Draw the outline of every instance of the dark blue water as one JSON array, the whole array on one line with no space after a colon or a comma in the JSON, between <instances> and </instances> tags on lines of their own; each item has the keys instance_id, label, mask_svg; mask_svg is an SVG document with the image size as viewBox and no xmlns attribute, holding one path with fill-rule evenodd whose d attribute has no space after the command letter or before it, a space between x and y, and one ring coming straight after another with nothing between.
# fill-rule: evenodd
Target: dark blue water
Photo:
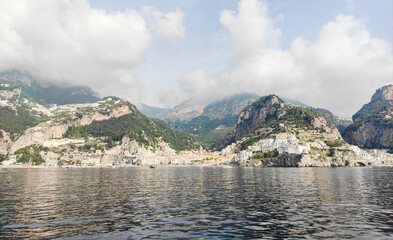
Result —
<instances>
[{"instance_id":1,"label":"dark blue water","mask_svg":"<svg viewBox=\"0 0 393 240\"><path fill-rule=\"evenodd\" d=\"M231 239L290 238L343 239L347 238L366 239L393 239L393 168L214 168L180 167L151 169L133 168L101 169L73 169L69 171L58 169L13 169L0 171L0 238L22 238L43 239L48 238L91 239L153 239L158 238Z\"/></svg>"}]
</instances>

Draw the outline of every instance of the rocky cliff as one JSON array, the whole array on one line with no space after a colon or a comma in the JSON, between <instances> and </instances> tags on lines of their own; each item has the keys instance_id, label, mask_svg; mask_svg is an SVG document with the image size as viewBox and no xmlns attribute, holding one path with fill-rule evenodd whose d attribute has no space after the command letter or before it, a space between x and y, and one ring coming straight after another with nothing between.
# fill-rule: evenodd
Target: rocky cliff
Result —
<instances>
[{"instance_id":1,"label":"rocky cliff","mask_svg":"<svg viewBox=\"0 0 393 240\"><path fill-rule=\"evenodd\" d=\"M354 123L345 129L344 139L349 143L364 148L384 148L393 149L393 85L388 85L377 90L372 97L370 102L362 107L353 117Z\"/></svg>"},{"instance_id":2,"label":"rocky cliff","mask_svg":"<svg viewBox=\"0 0 393 240\"><path fill-rule=\"evenodd\" d=\"M77 125L83 126L91 124L94 121L101 121L113 118L117 118L121 116L135 112L136 110L135 106L129 105L126 101L118 99L114 100L109 97L102 101L96 103L86 104L77 104L65 105L53 108L51 112L52 116L50 120L46 121L26 130L24 134L17 139L12 145L9 152L12 154L19 149L31 145L44 145L45 142L51 139L61 139L70 126Z\"/></svg>"},{"instance_id":3,"label":"rocky cliff","mask_svg":"<svg viewBox=\"0 0 393 240\"><path fill-rule=\"evenodd\" d=\"M235 153L232 159L232 163L240 166L283 167L334 167L357 166L369 166L386 164L386 161L375 161L375 159L393 159L390 155L385 152L375 156L355 146L345 143L337 129L333 124L328 124L323 115L311 109L297 106L288 106L280 98L275 95L270 95L261 98L250 106L245 108L239 117L236 126L236 136L237 142L224 149L221 154L228 154Z\"/></svg>"},{"instance_id":4,"label":"rocky cliff","mask_svg":"<svg viewBox=\"0 0 393 240\"><path fill-rule=\"evenodd\" d=\"M309 130L316 130L320 132L321 136L325 136L330 139L341 139L340 133L338 131L334 126L329 126L322 114L307 108L299 107L292 107L285 105L284 101L275 95L269 95L262 98L243 110L243 111L239 116L236 126L236 140L240 140L244 137L248 135L257 133L260 129L278 132L284 132L290 129L295 132L297 132L302 129Z\"/></svg>"},{"instance_id":5,"label":"rocky cliff","mask_svg":"<svg viewBox=\"0 0 393 240\"><path fill-rule=\"evenodd\" d=\"M384 101L392 101L393 99L393 85L388 85L383 87L379 89L378 89L372 97L371 102Z\"/></svg>"}]
</instances>

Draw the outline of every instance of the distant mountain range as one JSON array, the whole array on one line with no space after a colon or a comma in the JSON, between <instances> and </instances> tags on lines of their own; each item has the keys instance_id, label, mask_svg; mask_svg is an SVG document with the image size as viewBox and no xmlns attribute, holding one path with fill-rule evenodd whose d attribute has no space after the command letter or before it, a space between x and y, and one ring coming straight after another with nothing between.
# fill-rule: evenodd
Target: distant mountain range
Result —
<instances>
[{"instance_id":1,"label":"distant mountain range","mask_svg":"<svg viewBox=\"0 0 393 240\"><path fill-rule=\"evenodd\" d=\"M140 111L145 115L152 118L157 118L161 119L165 117L171 110L171 108L162 108L146 105L147 104L142 104L140 108Z\"/></svg>"},{"instance_id":2,"label":"distant mountain range","mask_svg":"<svg viewBox=\"0 0 393 240\"><path fill-rule=\"evenodd\" d=\"M208 149L220 149L235 141L235 125L239 115L245 107L250 105L261 97L255 94L238 94L212 103L204 106L193 104L189 101L183 103L174 107L173 109L152 107L147 105L143 105L141 112L150 117L160 118L178 129L194 135ZM330 127L337 127L340 133L343 133L346 127L353 122L348 119L343 119L336 116L328 110L319 108L314 108L299 101L287 98L282 98L286 105L293 106L302 107L314 110L322 114L325 118Z\"/></svg>"},{"instance_id":3,"label":"distant mountain range","mask_svg":"<svg viewBox=\"0 0 393 240\"><path fill-rule=\"evenodd\" d=\"M257 100L259 96L252 94L238 94L209 104L206 106L194 104L192 102L188 101L176 106L168 111L166 110L167 114L162 116L160 118L178 129L191 134L194 136L208 149L218 150L223 148L234 141L235 137L235 126L238 116L245 107ZM164 112L163 109L156 109L156 112L149 112L150 108L146 108L146 105L140 110L145 114L152 117L157 115L158 112Z\"/></svg>"}]
</instances>

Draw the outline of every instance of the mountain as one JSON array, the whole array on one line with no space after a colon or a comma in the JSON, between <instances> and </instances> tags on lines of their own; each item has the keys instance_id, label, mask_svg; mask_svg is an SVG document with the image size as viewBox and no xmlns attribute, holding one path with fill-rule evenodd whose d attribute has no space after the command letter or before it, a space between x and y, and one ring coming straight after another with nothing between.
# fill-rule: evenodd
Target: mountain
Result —
<instances>
[{"instance_id":1,"label":"mountain","mask_svg":"<svg viewBox=\"0 0 393 240\"><path fill-rule=\"evenodd\" d=\"M184 131L192 134L208 149L221 149L234 141L235 131L234 127L236 123L238 116L244 108L254 102L259 96L252 94L238 94L212 103L203 108L203 111L200 115L193 118L186 123L182 124L177 124L176 127Z\"/></svg>"},{"instance_id":2,"label":"mountain","mask_svg":"<svg viewBox=\"0 0 393 240\"><path fill-rule=\"evenodd\" d=\"M353 123L350 119L341 118L335 115L331 112L328 110L321 108L315 108L296 100L286 98L282 98L287 105L294 107L302 107L311 109L322 114L324 117L329 126L335 126L339 131L341 135L343 134L345 130L349 125Z\"/></svg>"},{"instance_id":3,"label":"mountain","mask_svg":"<svg viewBox=\"0 0 393 240\"><path fill-rule=\"evenodd\" d=\"M202 114L204 106L204 105L194 103L189 100L182 103L172 108L172 109L161 119L168 123L177 125L181 124L185 124L189 122L192 119Z\"/></svg>"},{"instance_id":4,"label":"mountain","mask_svg":"<svg viewBox=\"0 0 393 240\"><path fill-rule=\"evenodd\" d=\"M82 125L77 121L70 126L64 134L65 137L79 137L84 136L101 137L105 137L114 142L121 141L124 137L128 137L130 140L134 140L138 143L147 146L157 147L160 140L168 144L174 149L178 151L195 149L199 149L198 143L190 136L182 132L173 129L163 121L158 119L152 119L142 114L135 106L128 102L114 97L109 97L104 99L105 100L96 111L102 114L109 114L112 110L107 110L108 108L121 109L125 114L119 116L103 119L99 121L95 120L86 125ZM83 115L85 111L92 111L89 109L82 109L77 112ZM77 115L75 117L77 118L81 115Z\"/></svg>"},{"instance_id":5,"label":"mountain","mask_svg":"<svg viewBox=\"0 0 393 240\"><path fill-rule=\"evenodd\" d=\"M301 107L291 107L285 104L285 102L276 95L270 95L261 98L250 106L245 108L239 116L236 126L236 139L237 141L250 134L253 134L262 128L271 129L273 132L288 131L298 134L299 130L316 130L320 131L321 135L329 135L329 138L338 139L342 139L337 129L328 125L323 115L313 110Z\"/></svg>"},{"instance_id":6,"label":"mountain","mask_svg":"<svg viewBox=\"0 0 393 240\"><path fill-rule=\"evenodd\" d=\"M308 166L362 166L374 164L369 155L358 148L345 143L342 138L336 127L329 125L322 114L311 109L297 106L292 106L286 105L282 99L275 95L270 95L261 98L249 106L245 108L239 116L236 125L236 142L228 146L222 150L221 154L225 155L235 153L233 160L233 164L244 166L266 166L285 167Z\"/></svg>"},{"instance_id":7,"label":"mountain","mask_svg":"<svg viewBox=\"0 0 393 240\"><path fill-rule=\"evenodd\" d=\"M363 148L385 148L393 150L393 85L388 85L376 90L369 103L364 105L357 113L353 115L353 124L347 127L345 131L344 138L347 142Z\"/></svg>"},{"instance_id":8,"label":"mountain","mask_svg":"<svg viewBox=\"0 0 393 240\"><path fill-rule=\"evenodd\" d=\"M328 110L320 108L310 108L313 110L322 114L324 117L328 125L332 127L332 126L336 127L342 136L343 136L344 133L346 128L353 123L353 121L349 119L341 118L335 115L331 112Z\"/></svg>"},{"instance_id":9,"label":"mountain","mask_svg":"<svg viewBox=\"0 0 393 240\"><path fill-rule=\"evenodd\" d=\"M12 90L0 90L1 99L0 132L0 162L7 158L15 163L57 165L66 162L76 164L75 159L86 165L125 163L133 156L140 161L152 162L167 155L176 156L176 153L183 151L200 151L200 144L190 135L174 129L160 119L152 119L144 115L133 105L127 101L116 97L107 97L95 103L57 105L45 106L22 96L20 87ZM170 161L166 157L164 161Z\"/></svg>"},{"instance_id":10,"label":"mountain","mask_svg":"<svg viewBox=\"0 0 393 240\"><path fill-rule=\"evenodd\" d=\"M59 105L79 103L90 103L95 102L99 100L98 94L88 87L72 86L74 87L62 87L50 84L45 84L35 79L31 75L27 74L17 71L7 71L0 74L0 83L1 85L0 90L8 90L21 89L21 96L27 98L36 102L40 104L55 104Z\"/></svg>"},{"instance_id":11,"label":"mountain","mask_svg":"<svg viewBox=\"0 0 393 240\"><path fill-rule=\"evenodd\" d=\"M140 109L141 113L151 118L157 118L161 119L165 117L171 110L170 108L163 108L155 107L144 104L143 103Z\"/></svg>"}]
</instances>

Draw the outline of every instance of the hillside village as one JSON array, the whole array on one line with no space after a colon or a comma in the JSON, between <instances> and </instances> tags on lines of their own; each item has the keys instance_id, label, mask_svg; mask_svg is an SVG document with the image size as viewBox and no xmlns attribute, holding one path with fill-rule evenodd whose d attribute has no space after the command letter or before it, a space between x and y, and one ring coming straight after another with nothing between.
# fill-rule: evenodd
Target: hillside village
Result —
<instances>
[{"instance_id":1,"label":"hillside village","mask_svg":"<svg viewBox=\"0 0 393 240\"><path fill-rule=\"evenodd\" d=\"M316 149L329 152L332 148L322 141L306 142L300 142L294 134L288 135L285 132L271 135L272 138L262 139L245 149L240 151L232 156L231 163L246 166L259 166L264 159L265 161L265 165L268 165L280 156L302 156L303 160L308 159L302 163L302 158L295 158L295 165L300 166L305 163L308 166L324 166L329 163L324 159L319 159L312 161L312 156L320 157L320 154L316 153ZM389 166L393 165L393 154L388 154L386 150L378 150L374 149L365 151L356 146L345 144L336 149L336 151L352 153L347 159L347 165L344 162L344 166L367 166L365 165L376 166ZM221 155L227 156L236 151L236 144L234 143L221 151Z\"/></svg>"}]
</instances>

